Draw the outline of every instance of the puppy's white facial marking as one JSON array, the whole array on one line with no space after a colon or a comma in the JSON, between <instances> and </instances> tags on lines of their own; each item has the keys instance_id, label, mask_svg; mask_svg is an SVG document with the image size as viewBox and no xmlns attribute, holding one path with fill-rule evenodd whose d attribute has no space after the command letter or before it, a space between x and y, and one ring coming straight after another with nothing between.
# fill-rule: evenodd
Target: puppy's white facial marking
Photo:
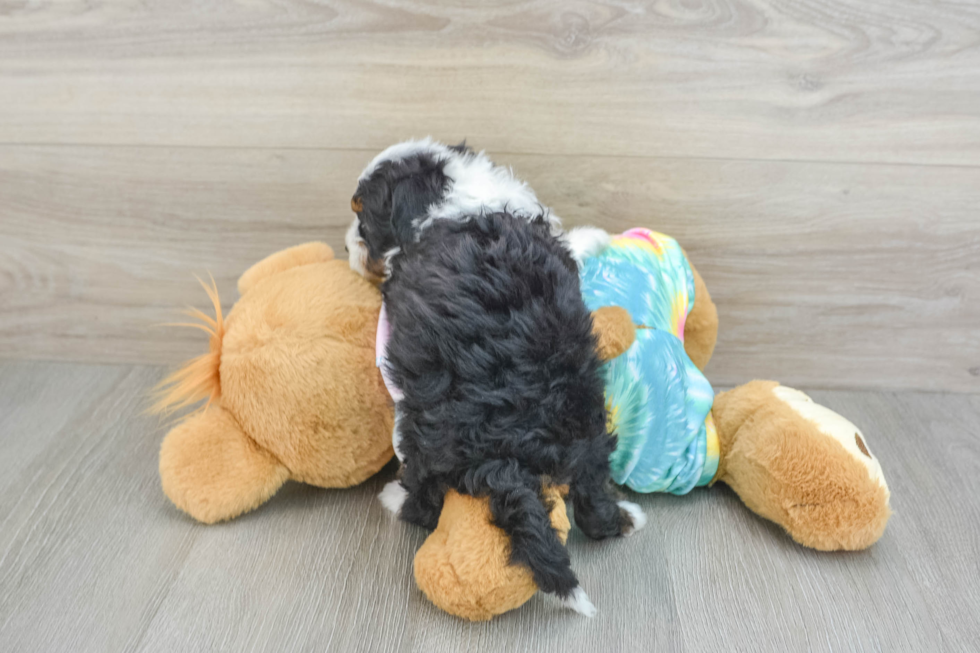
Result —
<instances>
[{"instance_id":1,"label":"puppy's white facial marking","mask_svg":"<svg viewBox=\"0 0 980 653\"><path fill-rule=\"evenodd\" d=\"M345 244L347 248L350 268L355 272L366 278L370 276L366 268L368 256L368 249L366 244L360 236L358 229L359 224L359 220L355 217L345 235Z\"/></svg>"},{"instance_id":2,"label":"puppy's white facial marking","mask_svg":"<svg viewBox=\"0 0 980 653\"><path fill-rule=\"evenodd\" d=\"M394 515L398 515L407 497L407 492L401 484L397 481L393 481L388 483L378 495L379 499L384 507L386 509Z\"/></svg>"},{"instance_id":3,"label":"puppy's white facial marking","mask_svg":"<svg viewBox=\"0 0 980 653\"><path fill-rule=\"evenodd\" d=\"M591 618L596 615L597 610L581 586L577 586L568 597L561 601L567 607L584 616Z\"/></svg>"},{"instance_id":4,"label":"puppy's white facial marking","mask_svg":"<svg viewBox=\"0 0 980 653\"><path fill-rule=\"evenodd\" d=\"M612 238L607 232L599 228L589 226L573 228L563 236L563 240L580 268L584 260L599 253L607 248Z\"/></svg>"},{"instance_id":5,"label":"puppy's white facial marking","mask_svg":"<svg viewBox=\"0 0 980 653\"><path fill-rule=\"evenodd\" d=\"M619 501L618 506L623 510L628 513L633 523L633 527L624 531L623 535L628 536L641 529L646 525L647 519L640 506L634 503L626 501Z\"/></svg>"}]
</instances>

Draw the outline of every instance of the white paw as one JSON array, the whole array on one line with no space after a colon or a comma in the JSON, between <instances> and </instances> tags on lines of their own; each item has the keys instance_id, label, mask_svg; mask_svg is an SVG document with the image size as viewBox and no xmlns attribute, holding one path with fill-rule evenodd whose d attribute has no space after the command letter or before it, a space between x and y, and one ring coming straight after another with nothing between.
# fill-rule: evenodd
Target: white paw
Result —
<instances>
[{"instance_id":1,"label":"white paw","mask_svg":"<svg viewBox=\"0 0 980 653\"><path fill-rule=\"evenodd\" d=\"M618 501L619 507L630 515L633 523L633 527L625 531L622 535L628 536L641 529L646 525L647 519L640 506L634 503L626 501Z\"/></svg>"},{"instance_id":2,"label":"white paw","mask_svg":"<svg viewBox=\"0 0 980 653\"><path fill-rule=\"evenodd\" d=\"M562 599L562 604L578 613L590 618L596 616L597 610L581 586L577 586L566 599Z\"/></svg>"},{"instance_id":3,"label":"white paw","mask_svg":"<svg viewBox=\"0 0 980 653\"><path fill-rule=\"evenodd\" d=\"M407 492L398 481L392 481L385 486L378 496L383 506L394 515L398 515L407 496Z\"/></svg>"}]
</instances>

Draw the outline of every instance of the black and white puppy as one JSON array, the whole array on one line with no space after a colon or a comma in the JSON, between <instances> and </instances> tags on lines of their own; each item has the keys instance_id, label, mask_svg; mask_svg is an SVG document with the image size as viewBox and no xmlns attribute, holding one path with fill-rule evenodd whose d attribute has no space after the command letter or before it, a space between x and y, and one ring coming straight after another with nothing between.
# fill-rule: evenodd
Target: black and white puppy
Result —
<instances>
[{"instance_id":1,"label":"black and white puppy","mask_svg":"<svg viewBox=\"0 0 980 653\"><path fill-rule=\"evenodd\" d=\"M550 507L542 495L542 481L569 485L576 524L592 539L625 535L642 526L645 519L638 506L617 500L609 478L609 457L617 441L607 433L603 383L590 314L581 297L575 261L543 218L529 220L503 212L433 222L416 242L406 244L391 262L391 275L382 287L392 334L387 348L388 374L403 394L397 408L398 449L403 463L401 478L383 491L381 500L404 520L434 530L449 488L471 496L488 497L494 522L511 538L511 563L528 566L539 588L563 599L569 607L590 616L596 611L571 570L569 556L549 520Z\"/></svg>"},{"instance_id":2,"label":"black and white puppy","mask_svg":"<svg viewBox=\"0 0 980 653\"><path fill-rule=\"evenodd\" d=\"M415 241L428 226L441 219L455 220L483 213L506 211L515 216L527 219L544 216L557 234L560 229L560 219L540 203L532 189L524 182L516 178L510 168L496 165L482 152L475 152L463 145L448 146L427 138L398 143L381 152L362 172L351 205L356 215L345 237L351 268L369 279L380 282L386 275L385 263L407 243Z\"/></svg>"},{"instance_id":3,"label":"black and white puppy","mask_svg":"<svg viewBox=\"0 0 980 653\"><path fill-rule=\"evenodd\" d=\"M556 217L541 205L532 191L508 170L461 146L450 148L427 139L395 145L378 156L363 172L351 204L357 215L347 237L351 268L375 280L387 279L382 287L391 334L386 350L388 375L402 395L396 405L395 449L403 464L401 478L382 491L382 503L407 521L435 529L447 489L475 496L489 496L494 522L512 538L511 562L528 566L541 590L557 594L572 608L590 616L595 610L570 568L569 556L552 528L542 493L542 478L569 485L576 524L593 539L623 535L643 526L646 519L637 505L616 499L610 484L608 459L616 440L607 434L603 390L590 315L580 295L577 269Z\"/></svg>"}]
</instances>

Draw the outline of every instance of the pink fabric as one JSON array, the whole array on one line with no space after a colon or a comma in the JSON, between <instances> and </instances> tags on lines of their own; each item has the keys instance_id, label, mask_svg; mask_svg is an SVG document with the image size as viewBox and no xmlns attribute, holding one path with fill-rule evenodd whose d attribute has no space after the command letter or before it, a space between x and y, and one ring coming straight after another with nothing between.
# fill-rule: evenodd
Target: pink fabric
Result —
<instances>
[{"instance_id":1,"label":"pink fabric","mask_svg":"<svg viewBox=\"0 0 980 653\"><path fill-rule=\"evenodd\" d=\"M390 373L387 366L387 359L386 355L388 342L390 338L391 330L390 324L387 318L386 308L383 302L379 316L376 338L376 364L380 369L384 383L391 397L396 402L402 400L404 396L401 390L395 386L394 382L390 379Z\"/></svg>"}]
</instances>

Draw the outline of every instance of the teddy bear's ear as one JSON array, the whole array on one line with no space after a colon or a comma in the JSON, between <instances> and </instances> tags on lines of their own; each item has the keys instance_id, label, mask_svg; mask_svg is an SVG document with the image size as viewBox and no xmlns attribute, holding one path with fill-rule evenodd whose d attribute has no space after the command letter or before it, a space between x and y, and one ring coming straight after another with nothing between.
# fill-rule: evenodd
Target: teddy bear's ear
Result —
<instances>
[{"instance_id":1,"label":"teddy bear's ear","mask_svg":"<svg viewBox=\"0 0 980 653\"><path fill-rule=\"evenodd\" d=\"M309 264L329 261L334 258L333 250L324 242L310 242L283 250L269 256L250 267L239 279L238 284L239 294L243 295L260 282L269 277L292 268Z\"/></svg>"},{"instance_id":2,"label":"teddy bear's ear","mask_svg":"<svg viewBox=\"0 0 980 653\"><path fill-rule=\"evenodd\" d=\"M213 405L177 425L168 433L161 446L159 467L164 492L177 507L201 522L212 523L230 519L257 507L269 499L289 477L288 469L241 431L236 420L222 407Z\"/></svg>"}]
</instances>

